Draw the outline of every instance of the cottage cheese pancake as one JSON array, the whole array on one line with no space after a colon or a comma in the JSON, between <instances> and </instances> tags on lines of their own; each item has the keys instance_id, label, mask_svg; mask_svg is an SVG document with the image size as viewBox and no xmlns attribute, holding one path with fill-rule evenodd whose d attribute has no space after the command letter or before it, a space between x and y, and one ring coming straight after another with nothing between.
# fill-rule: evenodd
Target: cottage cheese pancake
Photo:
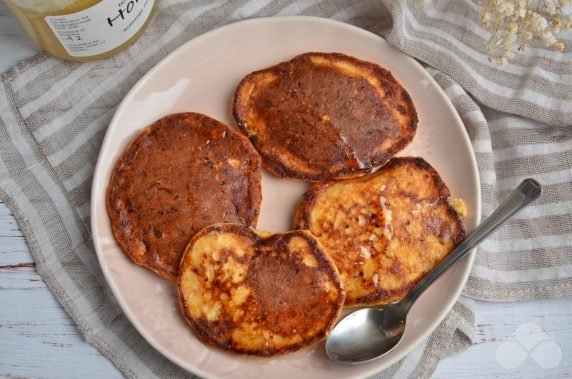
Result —
<instances>
[{"instance_id":1,"label":"cottage cheese pancake","mask_svg":"<svg viewBox=\"0 0 572 379\"><path fill-rule=\"evenodd\" d=\"M236 122L249 137L262 156L265 167L278 176L314 180L358 176L382 164L412 141L417 128L417 115L411 98L389 71L376 64L338 53L306 53L286 62L249 74L241 81L236 90L233 105L233 112Z\"/></svg>"},{"instance_id":2,"label":"cottage cheese pancake","mask_svg":"<svg viewBox=\"0 0 572 379\"><path fill-rule=\"evenodd\" d=\"M182 113L165 116L142 131L125 150L116 163L107 192L107 205L115 238L121 247L135 263L146 267L166 278L173 280L177 277L180 258L191 237L205 226L220 222L238 222L254 226L258 216L261 199L261 189L260 158L246 137L213 119L196 113Z\"/></svg>"},{"instance_id":3,"label":"cottage cheese pancake","mask_svg":"<svg viewBox=\"0 0 572 379\"><path fill-rule=\"evenodd\" d=\"M220 224L206 227L194 237L188 245L182 258L178 283L180 304L188 323L199 339L206 343L226 350L250 355L269 356L294 351L314 343L326 337L338 317L344 302L344 294L336 267L323 251L318 241L308 231L296 231L280 234L258 232L239 224Z\"/></svg>"},{"instance_id":4,"label":"cottage cheese pancake","mask_svg":"<svg viewBox=\"0 0 572 379\"><path fill-rule=\"evenodd\" d=\"M346 306L356 306L382 304L401 299L412 288L463 240L465 235L461 217L448 201L450 194L449 190L438 174L427 162L420 158L393 158L377 172L360 178L343 181L318 183L305 194L296 214L295 227L310 230L323 245L327 254L333 259L339 271L346 290Z\"/></svg>"}]
</instances>

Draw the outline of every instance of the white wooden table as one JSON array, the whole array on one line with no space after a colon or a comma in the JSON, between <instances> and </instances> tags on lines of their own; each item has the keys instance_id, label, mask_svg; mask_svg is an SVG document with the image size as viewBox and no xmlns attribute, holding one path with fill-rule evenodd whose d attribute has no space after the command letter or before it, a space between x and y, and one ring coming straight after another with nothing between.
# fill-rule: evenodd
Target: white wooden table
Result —
<instances>
[{"instance_id":1,"label":"white wooden table","mask_svg":"<svg viewBox=\"0 0 572 379\"><path fill-rule=\"evenodd\" d=\"M0 201L0 378L119 378L122 374L93 347L84 341L73 323L47 288L38 273L21 232L8 208ZM476 326L475 345L467 351L441 362L435 374L438 378L480 377L484 378L545 377L572 377L572 298L515 303L492 303L478 302L476 306ZM24 58L35 54L38 50L21 30L0 1L0 73ZM546 337L544 343L532 346L540 337ZM520 327L521 334L515 332Z\"/></svg>"}]
</instances>

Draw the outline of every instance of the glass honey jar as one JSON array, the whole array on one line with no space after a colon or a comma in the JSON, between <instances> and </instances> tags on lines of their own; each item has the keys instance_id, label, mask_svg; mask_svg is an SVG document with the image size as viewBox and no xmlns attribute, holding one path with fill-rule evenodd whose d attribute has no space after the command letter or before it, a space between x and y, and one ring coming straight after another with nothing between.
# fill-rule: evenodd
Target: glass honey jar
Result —
<instances>
[{"instance_id":1,"label":"glass honey jar","mask_svg":"<svg viewBox=\"0 0 572 379\"><path fill-rule=\"evenodd\" d=\"M40 48L54 56L63 59L83 62L107 58L123 50L136 41L143 32L150 21L154 12L156 0L4 0L7 7L15 16L26 32Z\"/></svg>"}]
</instances>

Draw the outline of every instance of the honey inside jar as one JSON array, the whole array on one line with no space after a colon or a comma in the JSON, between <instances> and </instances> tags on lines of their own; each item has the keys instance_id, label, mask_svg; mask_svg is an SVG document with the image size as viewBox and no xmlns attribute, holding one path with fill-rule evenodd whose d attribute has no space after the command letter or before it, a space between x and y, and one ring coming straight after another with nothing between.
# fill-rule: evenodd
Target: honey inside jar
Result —
<instances>
[{"instance_id":1,"label":"honey inside jar","mask_svg":"<svg viewBox=\"0 0 572 379\"><path fill-rule=\"evenodd\" d=\"M82 62L108 58L125 49L137 40L152 19L156 0L4 0L7 7L15 16L26 32L41 49L58 58Z\"/></svg>"}]
</instances>

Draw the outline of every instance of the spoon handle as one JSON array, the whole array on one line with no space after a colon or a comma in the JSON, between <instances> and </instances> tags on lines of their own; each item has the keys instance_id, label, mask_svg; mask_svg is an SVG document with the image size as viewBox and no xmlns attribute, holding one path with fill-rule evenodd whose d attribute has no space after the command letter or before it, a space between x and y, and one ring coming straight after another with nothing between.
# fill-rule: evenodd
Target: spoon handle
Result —
<instances>
[{"instance_id":1,"label":"spoon handle","mask_svg":"<svg viewBox=\"0 0 572 379\"><path fill-rule=\"evenodd\" d=\"M542 187L536 180L528 178L523 181L495 211L491 214L489 218L482 223L459 245L432 271L423 279L418 284L401 302L407 311L421 294L439 277L458 261L467 255L474 248L516 214L534 200L539 197L542 192Z\"/></svg>"}]
</instances>

